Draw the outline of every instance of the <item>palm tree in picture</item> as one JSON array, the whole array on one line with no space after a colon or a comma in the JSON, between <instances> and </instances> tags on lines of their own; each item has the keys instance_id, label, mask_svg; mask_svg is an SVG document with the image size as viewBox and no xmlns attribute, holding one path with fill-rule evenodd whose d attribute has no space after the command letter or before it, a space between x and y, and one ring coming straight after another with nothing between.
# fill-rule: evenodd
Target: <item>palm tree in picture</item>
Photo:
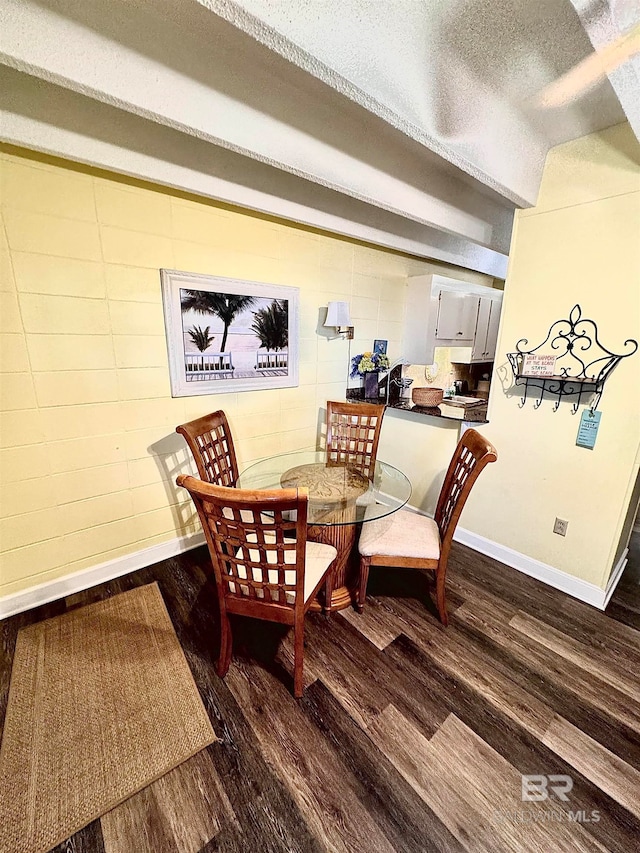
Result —
<instances>
[{"instance_id":1,"label":"palm tree in picture","mask_svg":"<svg viewBox=\"0 0 640 853\"><path fill-rule=\"evenodd\" d=\"M261 342L261 346L267 350L276 351L284 349L288 346L288 300L273 300L270 305L255 312L254 319L251 327Z\"/></svg>"},{"instance_id":2,"label":"palm tree in picture","mask_svg":"<svg viewBox=\"0 0 640 853\"><path fill-rule=\"evenodd\" d=\"M194 326L190 329L186 331L194 344L201 353L204 353L209 346L213 343L215 337L210 335L210 328L208 325L204 330L199 326ZM202 359L201 366L201 370L204 370L204 359Z\"/></svg>"},{"instance_id":3,"label":"palm tree in picture","mask_svg":"<svg viewBox=\"0 0 640 853\"><path fill-rule=\"evenodd\" d=\"M229 327L237 315L252 305L257 297L193 290L181 290L181 306L183 313L190 310L203 314L214 314L222 320L224 328L220 352L225 351Z\"/></svg>"}]
</instances>

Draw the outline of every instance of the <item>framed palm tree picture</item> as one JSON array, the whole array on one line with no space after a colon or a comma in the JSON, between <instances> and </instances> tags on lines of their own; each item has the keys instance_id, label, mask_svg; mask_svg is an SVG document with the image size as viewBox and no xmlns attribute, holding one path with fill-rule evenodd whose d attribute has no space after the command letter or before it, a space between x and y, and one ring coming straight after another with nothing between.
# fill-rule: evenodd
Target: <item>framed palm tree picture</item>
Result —
<instances>
[{"instance_id":1,"label":"framed palm tree picture","mask_svg":"<svg viewBox=\"0 0 640 853\"><path fill-rule=\"evenodd\" d=\"M298 348L299 288L161 269L161 278L172 397L298 386Z\"/></svg>"}]
</instances>

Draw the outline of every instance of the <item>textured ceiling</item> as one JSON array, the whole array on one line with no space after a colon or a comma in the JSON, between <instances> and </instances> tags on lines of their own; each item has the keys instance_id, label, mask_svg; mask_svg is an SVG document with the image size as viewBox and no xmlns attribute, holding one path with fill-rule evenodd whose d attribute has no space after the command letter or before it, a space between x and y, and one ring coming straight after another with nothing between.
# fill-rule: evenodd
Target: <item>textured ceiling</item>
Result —
<instances>
[{"instance_id":1,"label":"textured ceiling","mask_svg":"<svg viewBox=\"0 0 640 853\"><path fill-rule=\"evenodd\" d=\"M553 145L621 122L626 117L610 84L606 79L579 101L559 109L541 111L531 106L530 98L590 53L593 48L571 0L341 0L198 0L203 4L361 105L521 206L534 203L547 150Z\"/></svg>"},{"instance_id":2,"label":"textured ceiling","mask_svg":"<svg viewBox=\"0 0 640 853\"><path fill-rule=\"evenodd\" d=\"M524 115L528 123L553 145L625 120L624 115L610 84L605 80L584 98L559 112L541 112L528 107L527 100L590 53L593 46L570 0L368 0L238 0L237 4L307 52L423 130L445 134L463 133L472 121L482 124L489 116L479 114L478 93L512 105ZM205 5L219 5L202 0Z\"/></svg>"},{"instance_id":3,"label":"textured ceiling","mask_svg":"<svg viewBox=\"0 0 640 853\"><path fill-rule=\"evenodd\" d=\"M571 106L542 113L531 107L531 95L627 27L640 12L636 0L631 11L620 0L369 0L108 0L0 0L0 57L6 89L0 88L0 139L126 173L436 259L504 276L514 207L535 204L545 158L550 145L617 123L639 111L640 90L633 62L618 71Z\"/></svg>"}]
</instances>

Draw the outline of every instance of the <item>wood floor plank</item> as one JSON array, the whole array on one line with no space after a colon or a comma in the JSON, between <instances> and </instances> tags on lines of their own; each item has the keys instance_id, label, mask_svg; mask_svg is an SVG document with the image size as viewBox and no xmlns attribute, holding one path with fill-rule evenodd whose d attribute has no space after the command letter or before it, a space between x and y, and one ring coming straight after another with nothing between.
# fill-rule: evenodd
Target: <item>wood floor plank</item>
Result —
<instances>
[{"instance_id":1,"label":"wood floor plank","mask_svg":"<svg viewBox=\"0 0 640 853\"><path fill-rule=\"evenodd\" d=\"M383 655L348 622L339 618L332 619L329 629L324 618L319 616L309 620L306 634L307 640L305 655L314 671L353 718L362 728L366 728L370 720L392 701L405 713L413 719L418 728L428 735L432 733L446 716L442 705L438 703L437 697L423 696L419 707L414 702L412 685L399 679Z\"/></svg>"},{"instance_id":2,"label":"wood floor plank","mask_svg":"<svg viewBox=\"0 0 640 853\"><path fill-rule=\"evenodd\" d=\"M456 786L449 783L447 776L439 765L429 741L406 720L391 704L369 726L369 736L373 742L442 822L465 850L482 853L495 849L495 832L490 823L483 814L473 809Z\"/></svg>"},{"instance_id":3,"label":"wood floor plank","mask_svg":"<svg viewBox=\"0 0 640 853\"><path fill-rule=\"evenodd\" d=\"M99 820L96 820L53 849L50 853L105 853L102 834Z\"/></svg>"},{"instance_id":4,"label":"wood floor plank","mask_svg":"<svg viewBox=\"0 0 640 853\"><path fill-rule=\"evenodd\" d=\"M558 685L589 702L595 708L601 710L633 730L640 731L640 706L623 693L607 684L595 676L586 679L584 671L570 661L550 652L539 644L530 642L519 632L497 620L492 611L479 602L472 605L466 604L458 609L454 617L456 622L474 626L495 643L508 650L511 655L523 661L553 683Z\"/></svg>"},{"instance_id":5,"label":"wood floor plank","mask_svg":"<svg viewBox=\"0 0 640 853\"><path fill-rule=\"evenodd\" d=\"M505 644L495 639L491 633L485 633L483 620L465 619L463 614L456 626L462 633L466 633L468 641L482 649L494 666L523 688L535 691L540 700L557 713L588 733L604 746L640 770L640 732L637 727L622 722L606 708L593 706L590 696L594 689L589 676L583 675L571 690L560 673L553 670L549 672L545 666L540 671L538 658L527 651L524 655L517 645ZM601 687L596 692L601 696ZM606 690L612 689L605 685Z\"/></svg>"},{"instance_id":6,"label":"wood floor plank","mask_svg":"<svg viewBox=\"0 0 640 853\"><path fill-rule=\"evenodd\" d=\"M295 850L301 853L324 853L324 848L309 827L302 811L286 786L268 762L254 731L234 697L227 682L215 675L214 666L216 641L212 634L214 614L209 610L212 601L209 590L201 589L191 608L184 611L183 619L174 618L174 624L215 731L220 741L210 754L219 778L223 780L225 792L233 808L237 823L224 822L218 835L211 844L222 851L257 850L273 853ZM173 595L179 595L179 586L173 583L174 572L163 580L166 598L171 613ZM257 705L268 704L272 677L267 677L268 689Z\"/></svg>"},{"instance_id":7,"label":"wood floor plank","mask_svg":"<svg viewBox=\"0 0 640 853\"><path fill-rule=\"evenodd\" d=\"M541 852L553 853L568 841L567 828L543 827L521 839L510 827L490 825L489 803L506 803L519 773L569 774L574 783L569 803L557 804L566 813L599 811L600 822L580 824L572 850L602 848L615 853L636 851L640 828L635 787L640 769L640 735L634 710L638 705L635 675L640 669L639 593L640 551L636 546L607 613L602 613L455 542L449 565L449 628L439 625L427 577L411 571L372 570L367 608L362 616L352 612L308 618L305 655L308 689L300 703L289 694L289 640L278 626L239 618L234 621L234 660L227 680L218 679L214 669L219 640L217 605L206 548L198 549L0 623L0 722L4 715L16 634L21 626L156 580L219 741L206 751L213 773L176 789L167 781L160 797L144 791L141 806L129 802L129 840L136 836L136 851L193 850L214 826L192 833L199 820L214 820L217 830L197 853L323 853L327 850L461 853L465 848L515 853L537 845ZM56 848L55 853L106 853L100 822L93 823ZM393 726L384 726L388 713L397 715ZM426 771L419 794L413 784ZM407 777L397 768L405 761Z\"/></svg>"},{"instance_id":8,"label":"wood floor plank","mask_svg":"<svg viewBox=\"0 0 640 853\"><path fill-rule=\"evenodd\" d=\"M460 679L478 693L482 694L502 712L539 737L544 735L553 716L552 708L537 698L534 691L529 692L511 679L502 671L492 665L492 661L484 654L480 653L473 644L450 628L444 630L440 624L430 619L418 619L416 613L404 602L388 602L395 626L417 643L419 647L428 650L430 656L450 672L455 672Z\"/></svg>"},{"instance_id":9,"label":"wood floor plank","mask_svg":"<svg viewBox=\"0 0 640 853\"><path fill-rule=\"evenodd\" d=\"M389 622L387 613L375 598L370 598L363 614L359 614L350 608L340 612L337 617L347 621L381 651L401 633Z\"/></svg>"},{"instance_id":10,"label":"wood floor plank","mask_svg":"<svg viewBox=\"0 0 640 853\"><path fill-rule=\"evenodd\" d=\"M636 847L636 840L640 835L640 822L589 780L576 773L573 767L542 743L540 739L503 713L480 692L476 692L454 672L447 671L427 652L421 649L409 638L401 636L384 651L400 675L415 685L416 698L427 693L434 693L441 697L449 712L454 714L522 774L569 774L574 782L570 802L562 807L568 812L585 812L588 816L594 811L599 811L600 819L597 823L585 823L586 830L611 851L626 853Z\"/></svg>"},{"instance_id":11,"label":"wood floor plank","mask_svg":"<svg viewBox=\"0 0 640 853\"><path fill-rule=\"evenodd\" d=\"M446 773L480 813L490 815L499 841L496 845L508 850L539 851L551 848L558 851L580 850L589 851L605 851L604 847L585 832L581 826L567 820L567 816L557 801L550 798L542 802L522 804L522 775L502 756L452 713L431 740L431 747L439 758L442 773ZM532 819L524 821L514 820L512 816L524 812Z\"/></svg>"},{"instance_id":12,"label":"wood floor plank","mask_svg":"<svg viewBox=\"0 0 640 853\"><path fill-rule=\"evenodd\" d=\"M301 704L319 731L340 757L341 762L359 783L358 797L398 853L436 853L462 853L463 848L407 781L375 746L367 734L351 718L324 684L319 680L306 692Z\"/></svg>"},{"instance_id":13,"label":"wood floor plank","mask_svg":"<svg viewBox=\"0 0 640 853\"><path fill-rule=\"evenodd\" d=\"M626 625L611 619L607 614L590 607L535 580L487 558L471 559L461 559L455 544L454 549L457 556L450 567L448 582L457 593L471 604L478 602L504 609L511 608L514 614L519 611L525 612L578 641L621 660L632 660L640 666L640 632ZM470 549L464 549L464 554L474 554Z\"/></svg>"},{"instance_id":14,"label":"wood floor plank","mask_svg":"<svg viewBox=\"0 0 640 853\"><path fill-rule=\"evenodd\" d=\"M595 851L602 853L607 850L579 826L565 822L563 812L552 804L533 803L527 811L531 814L537 813L544 823L534 820L518 822L512 816L523 811L520 774L503 758L453 715L449 716L430 740L423 738L393 706L389 706L370 726L370 735L374 741L468 851L518 850L524 853L539 853L551 849L555 851ZM553 811L557 819L549 820L540 813Z\"/></svg>"},{"instance_id":15,"label":"wood floor plank","mask_svg":"<svg viewBox=\"0 0 640 853\"><path fill-rule=\"evenodd\" d=\"M640 773L578 728L556 715L543 739L543 743L555 752L576 769L584 776L590 779L636 817L640 819Z\"/></svg>"},{"instance_id":16,"label":"wood floor plank","mask_svg":"<svg viewBox=\"0 0 640 853\"><path fill-rule=\"evenodd\" d=\"M321 741L313 725L283 685L274 685L265 670L252 662L234 661L226 678L230 688L256 736L267 760L303 811L308 825L325 849L341 853L391 853L393 847L384 834L372 823L366 810L359 802L350 777L336 755Z\"/></svg>"},{"instance_id":17,"label":"wood floor plank","mask_svg":"<svg viewBox=\"0 0 640 853\"><path fill-rule=\"evenodd\" d=\"M640 682L637 673L630 673L609 655L604 655L599 651L582 644L535 618L519 611L510 621L509 625L546 648L620 691L626 694L637 703L640 702Z\"/></svg>"},{"instance_id":18,"label":"wood floor plank","mask_svg":"<svg viewBox=\"0 0 640 853\"><path fill-rule=\"evenodd\" d=\"M431 735L446 715L442 706L432 697L425 697L419 708L413 703L411 686L398 679L386 660L364 635L339 614L331 618L329 626L324 616L316 615L307 618L305 634L305 653L304 682L307 687L320 678L361 728L366 728L368 721L393 700L422 729ZM281 643L276 659L291 676L293 670L293 640L290 632Z\"/></svg>"},{"instance_id":19,"label":"wood floor plank","mask_svg":"<svg viewBox=\"0 0 640 853\"><path fill-rule=\"evenodd\" d=\"M145 789L103 816L101 822L105 853L154 853L159 849L168 853L196 853L215 836L220 828L218 814L224 814L228 819L234 817L232 808L224 792L207 750L203 750Z\"/></svg>"}]
</instances>

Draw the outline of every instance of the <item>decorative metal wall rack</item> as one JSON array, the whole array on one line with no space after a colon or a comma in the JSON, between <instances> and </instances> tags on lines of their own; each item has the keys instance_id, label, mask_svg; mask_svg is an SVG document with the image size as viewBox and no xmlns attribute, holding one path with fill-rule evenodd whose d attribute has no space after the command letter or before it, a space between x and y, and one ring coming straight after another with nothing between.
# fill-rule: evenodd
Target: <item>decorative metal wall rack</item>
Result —
<instances>
[{"instance_id":1,"label":"decorative metal wall rack","mask_svg":"<svg viewBox=\"0 0 640 853\"><path fill-rule=\"evenodd\" d=\"M577 303L570 313L568 319L557 320L551 326L544 341L534 348L525 349L529 340L522 338L516 344L516 351L507 354L514 375L515 385L524 386L524 392L519 405L524 407L530 389L536 389L539 393L534 405L535 410L541 405L545 391L556 399L553 410L557 411L563 397L578 395L572 406L572 413L576 415L583 398L593 397L590 408L593 413L600 401L606 381L621 360L634 354L638 349L638 342L628 338L624 343L624 348L631 348L620 355L609 350L599 342L596 322L582 317L581 306ZM555 368L557 376L534 376L523 373L524 357L535 353L556 356ZM541 352L547 344L546 352Z\"/></svg>"}]
</instances>

